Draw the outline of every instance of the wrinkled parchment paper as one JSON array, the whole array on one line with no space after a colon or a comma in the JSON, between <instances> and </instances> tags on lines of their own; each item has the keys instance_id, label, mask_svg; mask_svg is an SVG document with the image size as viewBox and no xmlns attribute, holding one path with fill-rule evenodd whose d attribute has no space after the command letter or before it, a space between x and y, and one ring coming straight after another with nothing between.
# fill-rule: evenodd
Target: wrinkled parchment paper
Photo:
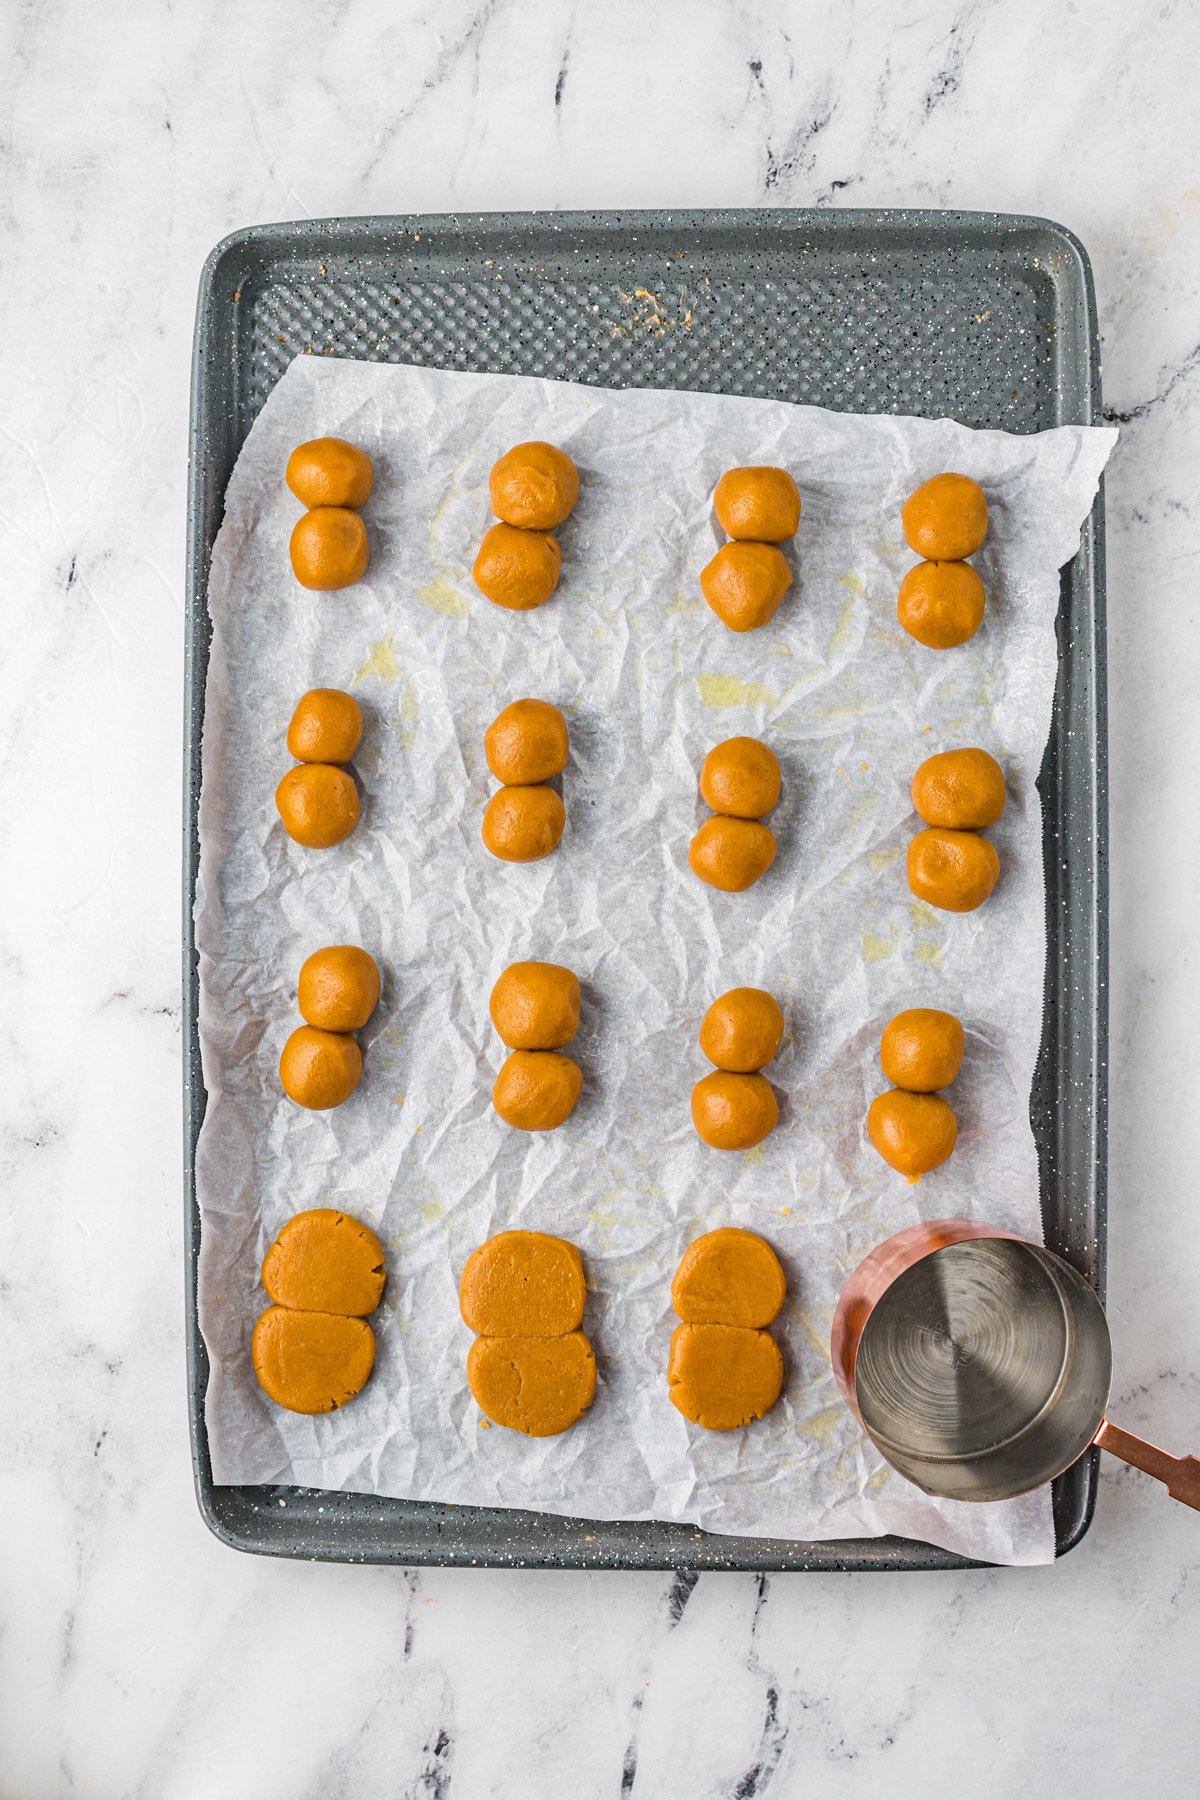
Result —
<instances>
[{"instance_id":1,"label":"wrinkled parchment paper","mask_svg":"<svg viewBox=\"0 0 1200 1800\"><path fill-rule=\"evenodd\" d=\"M1060 565L1073 555L1115 432L1067 428L1025 438L912 419L845 416L781 403L300 358L271 395L237 462L213 559L197 924L201 956L201 1039L209 1104L199 1149L201 1323L212 1363L206 1418L217 1482L297 1484L581 1515L686 1520L718 1532L822 1539L897 1532L1001 1562L1047 1561L1054 1551L1048 1493L976 1508L927 1499L884 1466L838 1398L826 1346L842 1279L878 1240L918 1219L967 1214L1039 1237L1038 1172L1027 1107L1042 1012L1044 925L1038 770L1050 723ZM472 1248L510 1226L561 1233L582 1248L601 1386L587 1419L562 1437L535 1442L483 1423L464 1379L470 1335L458 1316L457 1279ZM288 1217L312 1205L343 1207L381 1233L389 1267L373 1381L346 1409L312 1420L277 1409L256 1386L249 1355L262 1253ZM763 1422L723 1435L689 1427L666 1398L671 1276L687 1243L722 1223L753 1227L784 1259L790 1295L775 1328L788 1365L784 1400ZM912 771L932 751L980 743L1006 767L1010 805L991 835L1004 863L999 889L978 913L957 918L914 902L904 876ZM488 1021L488 994L500 970L523 957L564 961L582 978L584 1098L564 1129L525 1136L497 1120L489 1090L505 1052ZM900 536L899 504L917 483L946 467L970 472L987 488L993 525L978 564L990 595L986 624L968 647L938 655L909 640L896 623L895 590L912 557ZM967 1024L969 1057L951 1094L962 1132L951 1162L913 1187L886 1168L864 1136L882 1026L902 1006L949 1007ZM483 601L468 572L489 517L487 473L498 454L529 437L562 444L583 472L577 511L560 530L564 578L544 609L514 616ZM804 494L794 588L771 627L739 638L702 603L697 575L719 542L709 497L724 468L757 461L786 465ZM363 1035L366 1076L352 1101L330 1114L306 1114L283 1097L276 1072L304 956L337 941L365 945L384 970L383 1002ZM505 866L483 851L484 729L505 703L528 694L554 700L568 716L573 754L562 783L569 824L557 854L533 866ZM706 1071L696 1032L710 1000L738 983L768 987L784 1005L788 1035L768 1073L781 1100L781 1125L758 1150L729 1156L700 1144L690 1123L689 1090ZM272 804L294 701L315 684L349 688L366 709L360 828L335 850L310 852L287 840ZM696 772L713 743L744 732L771 743L785 772L775 868L744 895L711 892L688 872L687 843L703 817ZM341 593L307 593L291 577L287 545L299 509L282 478L293 445L326 432L363 444L376 462L368 578Z\"/></svg>"}]
</instances>

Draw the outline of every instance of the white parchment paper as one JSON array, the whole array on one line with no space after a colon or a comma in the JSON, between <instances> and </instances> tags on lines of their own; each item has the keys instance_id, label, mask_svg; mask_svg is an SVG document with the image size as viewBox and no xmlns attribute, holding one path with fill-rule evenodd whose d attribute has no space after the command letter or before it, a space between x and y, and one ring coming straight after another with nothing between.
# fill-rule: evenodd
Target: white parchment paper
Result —
<instances>
[{"instance_id":1,"label":"white parchment paper","mask_svg":"<svg viewBox=\"0 0 1200 1800\"><path fill-rule=\"evenodd\" d=\"M884 1466L838 1398L826 1346L842 1279L874 1243L918 1219L966 1214L1040 1237L1038 1172L1027 1107L1040 1030L1045 942L1038 771L1050 724L1060 566L1073 555L1115 432L1068 427L1025 438L912 419L847 416L773 402L299 358L272 394L239 456L213 558L197 926L201 957L201 1041L209 1104L198 1153L201 1323L213 1366L205 1406L217 1482L280 1482L581 1515L686 1520L718 1532L824 1539L895 1531L1000 1562L1048 1561L1054 1551L1048 1493L977 1507L929 1500ZM583 1251L600 1385L592 1413L565 1436L537 1442L482 1424L464 1377L470 1335L458 1316L457 1279L472 1248L514 1225L566 1235ZM314 1420L278 1410L258 1389L248 1356L263 1252L288 1217L318 1204L345 1208L381 1233L389 1268L373 1381L354 1404ZM783 1402L748 1430L713 1435L687 1425L666 1398L671 1276L687 1243L722 1223L752 1227L777 1247L790 1289L776 1328L788 1367ZM533 1137L510 1130L492 1112L489 1089L505 1052L488 1021L488 993L502 967L524 957L566 962L582 979L584 1098L564 1129ZM912 771L932 751L978 743L1003 761L1011 799L992 835L1004 867L995 895L961 918L915 903L904 879ZM895 621L895 591L912 558L900 535L899 505L915 484L947 467L972 473L988 490L992 531L977 561L990 597L985 625L968 647L938 655L909 640ZM954 1158L914 1187L887 1169L864 1136L883 1023L915 1003L952 1009L968 1027L968 1060L951 1094L962 1132ZM563 581L542 610L514 616L483 601L468 572L489 517L487 475L498 454L529 437L560 443L581 466L581 500L561 531ZM787 466L804 494L794 588L771 627L739 638L702 603L697 575L719 541L709 497L724 468L758 461ZM781 1100L780 1128L756 1151L728 1156L700 1144L689 1121L700 1017L713 998L738 983L768 987L784 1005L788 1036L769 1073ZM363 1037L366 1076L350 1103L308 1115L283 1098L276 1072L304 956L336 941L363 944L384 970L384 999ZM483 851L484 729L504 704L523 695L552 699L568 716L573 753L562 782L569 824L558 852L538 865L504 866ZM294 701L316 684L351 689L366 709L360 828L335 850L308 852L285 837L272 804ZM326 432L363 444L376 461L368 578L337 594L306 593L292 578L286 546L299 509L282 478L293 445ZM686 847L703 816L696 772L712 744L742 732L770 742L785 771L775 868L747 894L724 896L689 874Z\"/></svg>"}]
</instances>

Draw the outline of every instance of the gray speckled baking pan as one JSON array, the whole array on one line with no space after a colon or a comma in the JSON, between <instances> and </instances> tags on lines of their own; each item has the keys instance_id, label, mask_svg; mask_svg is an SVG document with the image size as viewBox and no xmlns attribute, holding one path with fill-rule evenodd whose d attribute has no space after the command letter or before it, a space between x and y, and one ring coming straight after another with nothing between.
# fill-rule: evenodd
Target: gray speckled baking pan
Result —
<instances>
[{"instance_id":1,"label":"gray speckled baking pan","mask_svg":"<svg viewBox=\"0 0 1200 1800\"><path fill-rule=\"evenodd\" d=\"M222 1488L213 1484L202 1408L209 1367L197 1320L196 1277L200 1229L194 1182L195 1144L206 1105L197 1032L198 982L193 926L201 733L209 636L205 582L227 480L253 419L297 352L526 374L618 386L677 387L776 398L839 409L953 417L969 425L1027 433L1063 423L1100 423L1098 339L1091 272L1084 250L1065 229L1043 220L988 213L778 210L733 212L470 215L316 221L251 228L227 239L210 255L200 283L192 389L187 590L184 942L186 1287L189 1409L198 1498L205 1521L224 1542L246 1551L329 1560L478 1565L844 1570L962 1568L963 1558L895 1537L822 1543L727 1538L677 1524L600 1522L289 1488ZM1055 721L1040 778L1045 814L1048 945L1044 1032L1031 1113L1040 1151L1045 1238L1104 1292L1107 924L1102 494L1062 581ZM1094 1451L1054 1484L1054 1513L1059 1554L1076 1544L1090 1525L1099 1459Z\"/></svg>"}]
</instances>

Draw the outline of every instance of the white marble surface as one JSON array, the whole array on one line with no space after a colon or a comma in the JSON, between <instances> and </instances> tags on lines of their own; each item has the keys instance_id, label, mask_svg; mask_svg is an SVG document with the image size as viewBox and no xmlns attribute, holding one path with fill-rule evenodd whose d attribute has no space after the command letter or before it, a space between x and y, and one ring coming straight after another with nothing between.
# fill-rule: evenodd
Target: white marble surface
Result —
<instances>
[{"instance_id":1,"label":"white marble surface","mask_svg":"<svg viewBox=\"0 0 1200 1800\"><path fill-rule=\"evenodd\" d=\"M241 1559L206 1535L192 1500L182 1373L178 978L181 619L188 359L195 283L206 249L235 225L308 214L546 205L937 204L1046 212L1078 231L1094 257L1104 331L1106 399L1125 429L1108 480L1113 874L1111 1312L1118 1346L1117 1417L1177 1448L1200 1448L1197 1041L1193 951L1200 859L1195 807L1200 361L1193 300L1200 280L1200 126L1193 96L1200 16L1190 4L770 4L420 4L46 5L11 0L2 18L0 531L5 638L0 664L0 1043L0 1319L9 1378L0 1386L0 1792L27 1800L73 1793L173 1800L395 1795L421 1800L1022 1795L1195 1793L1200 1522L1138 1476L1107 1469L1092 1535L1059 1568L953 1576L756 1578L380 1571Z\"/></svg>"}]
</instances>

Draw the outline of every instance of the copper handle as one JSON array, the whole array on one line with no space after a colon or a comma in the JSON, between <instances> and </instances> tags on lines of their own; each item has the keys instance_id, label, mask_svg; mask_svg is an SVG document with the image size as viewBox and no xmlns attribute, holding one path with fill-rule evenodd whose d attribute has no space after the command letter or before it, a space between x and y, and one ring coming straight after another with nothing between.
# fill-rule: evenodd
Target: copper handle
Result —
<instances>
[{"instance_id":1,"label":"copper handle","mask_svg":"<svg viewBox=\"0 0 1200 1800\"><path fill-rule=\"evenodd\" d=\"M1102 1423L1093 1443L1162 1482L1172 1498L1200 1511L1200 1459L1192 1456L1176 1457L1141 1438L1115 1425L1106 1418Z\"/></svg>"}]
</instances>

